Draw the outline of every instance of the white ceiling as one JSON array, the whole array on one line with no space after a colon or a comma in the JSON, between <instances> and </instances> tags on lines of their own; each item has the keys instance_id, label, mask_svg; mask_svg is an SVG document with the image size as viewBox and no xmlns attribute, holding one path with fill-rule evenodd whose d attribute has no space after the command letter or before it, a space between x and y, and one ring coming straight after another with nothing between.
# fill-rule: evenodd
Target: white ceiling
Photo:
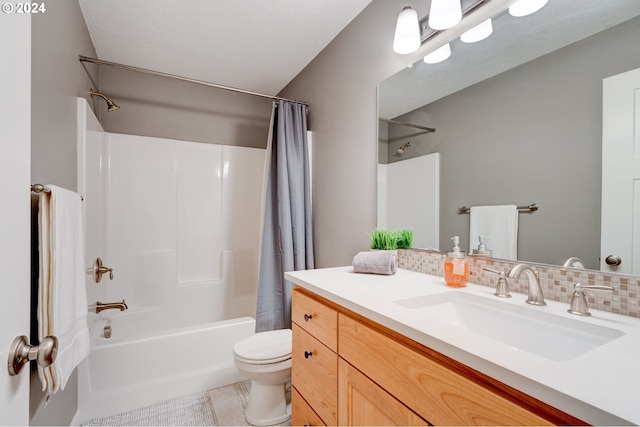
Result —
<instances>
[{"instance_id":1,"label":"white ceiling","mask_svg":"<svg viewBox=\"0 0 640 427\"><path fill-rule=\"evenodd\" d=\"M370 0L120 0L78 0L99 59L153 70L228 86L275 95L281 90L369 4Z\"/></svg>"}]
</instances>

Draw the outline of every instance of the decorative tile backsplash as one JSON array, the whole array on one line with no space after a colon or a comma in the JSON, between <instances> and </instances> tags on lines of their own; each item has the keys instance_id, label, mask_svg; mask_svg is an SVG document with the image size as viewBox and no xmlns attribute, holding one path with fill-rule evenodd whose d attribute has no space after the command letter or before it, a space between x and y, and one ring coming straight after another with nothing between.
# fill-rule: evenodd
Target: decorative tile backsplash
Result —
<instances>
[{"instance_id":1,"label":"decorative tile backsplash","mask_svg":"<svg viewBox=\"0 0 640 427\"><path fill-rule=\"evenodd\" d=\"M628 276L602 273L592 270L585 270L531 263L526 263L531 265L537 273L546 299L569 303L573 292L573 284L580 283L587 285L609 285L615 288L614 293L604 292L586 292L589 308L635 317L640 317L639 295L640 291L640 279ZM418 272L439 276L444 276L443 269L445 254L440 252L411 249L398 250L398 267ZM469 282L486 286L495 287L499 275L482 270L483 267L506 272L517 262L480 257L466 257L469 267ZM523 276L519 279L508 279L510 291L527 294L527 279Z\"/></svg>"}]
</instances>

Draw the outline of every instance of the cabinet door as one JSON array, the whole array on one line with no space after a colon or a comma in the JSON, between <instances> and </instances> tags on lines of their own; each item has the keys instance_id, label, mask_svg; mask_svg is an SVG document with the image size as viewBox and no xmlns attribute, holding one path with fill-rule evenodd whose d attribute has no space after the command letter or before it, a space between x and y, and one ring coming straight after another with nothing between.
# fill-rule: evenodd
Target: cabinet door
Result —
<instances>
[{"instance_id":1,"label":"cabinet door","mask_svg":"<svg viewBox=\"0 0 640 427\"><path fill-rule=\"evenodd\" d=\"M325 425L321 418L317 415L296 389L292 387L291 403L292 417L291 421L293 426L321 426Z\"/></svg>"},{"instance_id":2,"label":"cabinet door","mask_svg":"<svg viewBox=\"0 0 640 427\"><path fill-rule=\"evenodd\" d=\"M428 423L356 369L342 359L339 359L339 378L338 395L339 405L338 424L348 426L379 426L402 425L410 426L427 425Z\"/></svg>"},{"instance_id":3,"label":"cabinet door","mask_svg":"<svg viewBox=\"0 0 640 427\"><path fill-rule=\"evenodd\" d=\"M293 322L292 328L293 334L292 359L292 384L313 409L327 425L337 425L337 355L315 338Z\"/></svg>"}]
</instances>

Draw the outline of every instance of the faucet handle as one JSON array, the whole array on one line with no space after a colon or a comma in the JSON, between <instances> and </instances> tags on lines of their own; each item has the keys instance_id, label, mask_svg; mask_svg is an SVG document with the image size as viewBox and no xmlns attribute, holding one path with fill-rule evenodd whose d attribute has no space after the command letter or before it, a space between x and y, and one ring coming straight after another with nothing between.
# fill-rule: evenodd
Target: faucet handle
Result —
<instances>
[{"instance_id":1,"label":"faucet handle","mask_svg":"<svg viewBox=\"0 0 640 427\"><path fill-rule=\"evenodd\" d=\"M591 316L589 309L587 300L585 295L585 291L601 291L612 292L616 289L608 285L583 285L577 282L574 286L570 307L567 311L572 314L582 316Z\"/></svg>"},{"instance_id":2,"label":"faucet handle","mask_svg":"<svg viewBox=\"0 0 640 427\"><path fill-rule=\"evenodd\" d=\"M113 281L113 268L108 267L104 267L102 259L98 257L94 263L93 272L94 280L97 284L101 281L103 274L109 273L109 279Z\"/></svg>"},{"instance_id":3,"label":"faucet handle","mask_svg":"<svg viewBox=\"0 0 640 427\"><path fill-rule=\"evenodd\" d=\"M511 296L507 279L505 272L483 267L482 269L489 272L499 275L498 281L496 285L496 291L494 295L501 298L511 298Z\"/></svg>"}]
</instances>

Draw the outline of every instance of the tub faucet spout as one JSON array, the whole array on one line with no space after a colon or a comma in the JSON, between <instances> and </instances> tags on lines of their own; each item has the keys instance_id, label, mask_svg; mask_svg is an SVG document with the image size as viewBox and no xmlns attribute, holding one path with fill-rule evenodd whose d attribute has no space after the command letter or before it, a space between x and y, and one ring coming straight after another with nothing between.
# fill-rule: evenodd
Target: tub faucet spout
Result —
<instances>
[{"instance_id":1,"label":"tub faucet spout","mask_svg":"<svg viewBox=\"0 0 640 427\"><path fill-rule=\"evenodd\" d=\"M103 303L98 301L94 304L88 307L89 312L99 313L102 311L112 309L118 309L121 311L127 310L129 308L126 304L124 298L121 302Z\"/></svg>"},{"instance_id":2,"label":"tub faucet spout","mask_svg":"<svg viewBox=\"0 0 640 427\"><path fill-rule=\"evenodd\" d=\"M523 272L525 273L528 279L528 297L525 302L532 305L541 306L546 305L540 283L536 272L529 266L525 264L517 264L508 271L507 276L510 278L518 279Z\"/></svg>"}]
</instances>

